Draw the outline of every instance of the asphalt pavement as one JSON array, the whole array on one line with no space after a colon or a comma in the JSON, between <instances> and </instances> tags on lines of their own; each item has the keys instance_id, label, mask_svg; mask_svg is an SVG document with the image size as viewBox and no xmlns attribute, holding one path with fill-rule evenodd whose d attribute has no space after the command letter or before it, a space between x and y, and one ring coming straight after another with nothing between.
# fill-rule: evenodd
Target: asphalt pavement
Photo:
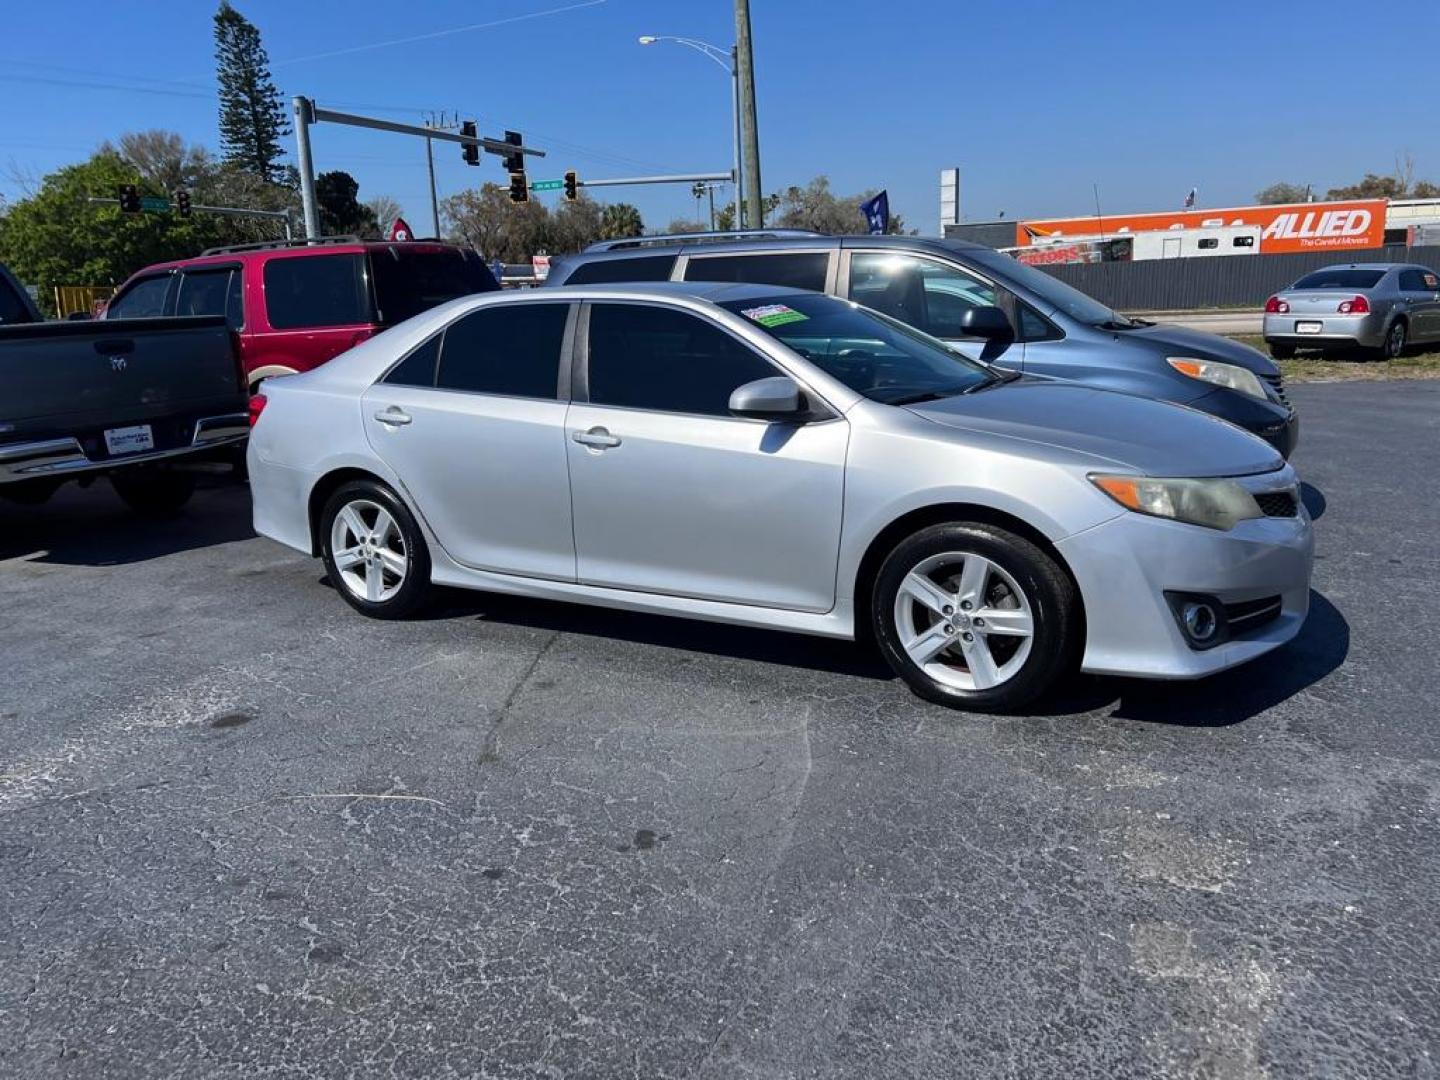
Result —
<instances>
[{"instance_id":1,"label":"asphalt pavement","mask_svg":"<svg viewBox=\"0 0 1440 1080\"><path fill-rule=\"evenodd\" d=\"M1297 462L1319 523L1313 614L1298 641L1254 665L1195 685L1076 678L1029 716L991 719L924 705L860 648L844 643L475 594L449 594L427 619L397 624L364 620L332 594L319 564L251 534L246 488L216 480L178 522L156 527L133 518L106 487L67 491L40 511L0 506L0 1076L13 1077L1154 1077L1435 1076L1440 1035L1440 751L1435 703L1440 684L1440 382L1295 386L1303 427Z\"/></svg>"}]
</instances>

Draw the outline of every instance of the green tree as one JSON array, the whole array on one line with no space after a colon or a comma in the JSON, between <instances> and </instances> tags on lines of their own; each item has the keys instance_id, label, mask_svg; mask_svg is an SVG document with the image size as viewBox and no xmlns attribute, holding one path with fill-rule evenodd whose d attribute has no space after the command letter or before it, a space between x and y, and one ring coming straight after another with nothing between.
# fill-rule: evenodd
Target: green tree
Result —
<instances>
[{"instance_id":1,"label":"green tree","mask_svg":"<svg viewBox=\"0 0 1440 1080\"><path fill-rule=\"evenodd\" d=\"M282 180L280 161L283 153L279 142L290 130L283 100L270 75L268 57L261 42L259 30L225 0L213 17L220 104L220 130L224 160L271 182Z\"/></svg>"},{"instance_id":2,"label":"green tree","mask_svg":"<svg viewBox=\"0 0 1440 1080\"><path fill-rule=\"evenodd\" d=\"M321 230L324 235L353 235L363 237L375 237L379 235L379 225L373 210L358 201L359 183L349 174L340 169L318 174L315 183L315 192Z\"/></svg>"},{"instance_id":3,"label":"green tree","mask_svg":"<svg viewBox=\"0 0 1440 1080\"><path fill-rule=\"evenodd\" d=\"M1367 172L1361 181L1355 184L1332 188L1327 193L1327 197L1331 199L1381 198L1402 198L1409 194L1402 179L1395 176L1383 176Z\"/></svg>"},{"instance_id":4,"label":"green tree","mask_svg":"<svg viewBox=\"0 0 1440 1080\"><path fill-rule=\"evenodd\" d=\"M546 248L549 215L545 206L535 199L519 205L510 201L507 188L489 181L479 188L463 191L441 202L442 222L448 237L481 253L487 261L497 259L512 263L528 261L532 255Z\"/></svg>"},{"instance_id":5,"label":"green tree","mask_svg":"<svg viewBox=\"0 0 1440 1080\"><path fill-rule=\"evenodd\" d=\"M185 219L174 213L123 214L116 206L88 204L89 196L113 197L120 184L136 183L145 195L164 195L168 192L144 180L133 166L113 150L102 150L84 163L68 166L46 176L36 193L13 204L0 222L0 257L24 283L40 285L42 299L48 301L54 285L117 285L135 271L155 262L193 256L205 247L233 242L236 230L234 219L197 214Z\"/></svg>"},{"instance_id":6,"label":"green tree","mask_svg":"<svg viewBox=\"0 0 1440 1080\"><path fill-rule=\"evenodd\" d=\"M1272 184L1258 192L1255 197L1258 204L1270 205L1305 202L1311 197L1311 186L1284 182L1283 181Z\"/></svg>"},{"instance_id":7,"label":"green tree","mask_svg":"<svg viewBox=\"0 0 1440 1080\"><path fill-rule=\"evenodd\" d=\"M600 233L598 239L609 240L641 236L644 231L644 223L638 208L629 203L617 203L604 206L601 214Z\"/></svg>"},{"instance_id":8,"label":"green tree","mask_svg":"<svg viewBox=\"0 0 1440 1080\"><path fill-rule=\"evenodd\" d=\"M831 189L828 177L820 174L804 187L793 186L786 189L779 199L777 209L772 214L767 207L766 224L773 227L807 229L830 235L864 234L870 230L859 205L876 195L879 189L870 189L851 196L837 196ZM888 231L892 234L904 234L904 222L899 214L891 213Z\"/></svg>"}]
</instances>

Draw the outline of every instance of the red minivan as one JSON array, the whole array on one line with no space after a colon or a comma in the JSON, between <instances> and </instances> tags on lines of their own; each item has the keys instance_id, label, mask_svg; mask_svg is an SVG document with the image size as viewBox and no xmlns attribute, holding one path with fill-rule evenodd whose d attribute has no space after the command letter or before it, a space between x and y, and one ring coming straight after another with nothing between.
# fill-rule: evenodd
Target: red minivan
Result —
<instances>
[{"instance_id":1,"label":"red minivan","mask_svg":"<svg viewBox=\"0 0 1440 1080\"><path fill-rule=\"evenodd\" d=\"M251 388L268 376L308 371L392 325L439 304L461 296L500 288L479 255L436 241L389 242L338 238L250 245L206 250L200 257L149 266L126 280L108 304L102 318L208 315L224 314L232 327Z\"/></svg>"}]
</instances>

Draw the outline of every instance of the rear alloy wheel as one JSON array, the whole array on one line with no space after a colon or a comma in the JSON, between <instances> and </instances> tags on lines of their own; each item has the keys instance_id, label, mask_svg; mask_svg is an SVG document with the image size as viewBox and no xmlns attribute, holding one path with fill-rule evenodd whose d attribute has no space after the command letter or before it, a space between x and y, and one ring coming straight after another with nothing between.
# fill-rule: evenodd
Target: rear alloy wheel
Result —
<instances>
[{"instance_id":1,"label":"rear alloy wheel","mask_svg":"<svg viewBox=\"0 0 1440 1080\"><path fill-rule=\"evenodd\" d=\"M375 618L393 619L407 616L422 604L429 590L430 562L424 540L411 513L389 489L376 482L360 481L345 484L330 497L322 514L323 557L329 577L344 599L358 610Z\"/></svg>"},{"instance_id":2,"label":"rear alloy wheel","mask_svg":"<svg viewBox=\"0 0 1440 1080\"><path fill-rule=\"evenodd\" d=\"M1381 349L1381 355L1384 360L1391 360L1399 358L1403 353L1406 347L1408 330L1407 325L1403 319L1397 319L1390 328Z\"/></svg>"},{"instance_id":3,"label":"rear alloy wheel","mask_svg":"<svg viewBox=\"0 0 1440 1080\"><path fill-rule=\"evenodd\" d=\"M1003 711L1021 707L1043 693L1070 663L1078 637L1075 626L1078 604L1073 584L1052 558L1030 541L992 526L955 523L930 527L901 542L882 566L871 603L877 641L890 664L919 696L948 706L983 711Z\"/></svg>"}]
</instances>

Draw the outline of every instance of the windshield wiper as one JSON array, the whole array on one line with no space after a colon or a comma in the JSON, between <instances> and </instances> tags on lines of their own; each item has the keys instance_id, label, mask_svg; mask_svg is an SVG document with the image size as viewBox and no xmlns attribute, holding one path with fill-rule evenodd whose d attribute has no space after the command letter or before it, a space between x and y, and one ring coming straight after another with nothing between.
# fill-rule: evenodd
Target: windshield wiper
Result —
<instances>
[{"instance_id":1,"label":"windshield wiper","mask_svg":"<svg viewBox=\"0 0 1440 1080\"><path fill-rule=\"evenodd\" d=\"M1109 319L1093 324L1098 329L1114 331L1134 329L1141 325L1138 321L1126 319L1123 322L1116 319Z\"/></svg>"},{"instance_id":2,"label":"windshield wiper","mask_svg":"<svg viewBox=\"0 0 1440 1080\"><path fill-rule=\"evenodd\" d=\"M887 400L886 404L900 406L936 400L965 393L972 388L955 386L957 387L938 388L901 396Z\"/></svg>"}]
</instances>

